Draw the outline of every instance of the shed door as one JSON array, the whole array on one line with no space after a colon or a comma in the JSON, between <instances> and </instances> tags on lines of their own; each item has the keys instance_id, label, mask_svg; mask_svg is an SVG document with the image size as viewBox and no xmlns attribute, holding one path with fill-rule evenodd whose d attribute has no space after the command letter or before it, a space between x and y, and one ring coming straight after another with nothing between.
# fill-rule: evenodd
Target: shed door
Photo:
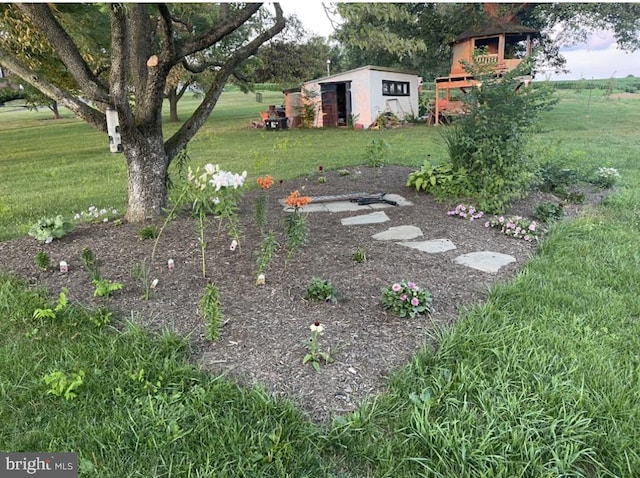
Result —
<instances>
[{"instance_id":1,"label":"shed door","mask_svg":"<svg viewBox=\"0 0 640 478\"><path fill-rule=\"evenodd\" d=\"M338 124L337 84L321 84L321 91L322 112L323 120L323 127L336 127Z\"/></svg>"}]
</instances>

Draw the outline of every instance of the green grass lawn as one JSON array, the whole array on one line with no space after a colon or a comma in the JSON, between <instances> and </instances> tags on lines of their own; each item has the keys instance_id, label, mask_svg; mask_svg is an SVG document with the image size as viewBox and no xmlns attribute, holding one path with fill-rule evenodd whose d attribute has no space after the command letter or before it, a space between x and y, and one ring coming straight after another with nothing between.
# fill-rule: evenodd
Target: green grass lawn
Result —
<instances>
[{"instance_id":1,"label":"green grass lawn","mask_svg":"<svg viewBox=\"0 0 640 478\"><path fill-rule=\"evenodd\" d=\"M596 90L562 90L562 103L546 115L532 146L537 155L588 173L602 166L618 168L622 176L620 187L605 203L572 221L555 224L536 255L513 281L491 288L485 303L463 313L455 327L437 333L437 349L426 348L390 380L388 391L364 404L359 410L323 428L310 423L288 402L272 399L264 391L243 389L221 378L206 375L188 364L188 349L183 340L172 336L151 337L137 327L99 327L105 315L71 304L53 320L33 320L33 310L46 307L45 295L3 275L0 285L0 450L79 452L82 476L414 477L637 477L640 469L640 192L639 100L612 100ZM123 156L108 153L106 139L70 116L53 123L45 112L0 111L0 241L23 233L39 216L83 210L92 205L124 208L126 172ZM194 164L218 163L234 171L248 170L252 178L267 172L281 179L317 171L317 167L338 168L366 162L365 151L373 139L384 138L391 146L390 162L418 166L428 154L436 160L445 156L436 128L416 127L388 131L304 130L273 132L248 129L248 124L266 104L279 102L277 92L265 93L265 104L235 92L223 95L220 106L188 148ZM59 378L85 372L75 398L67 400L49 391L70 389ZM44 376L61 371L57 382L46 385Z\"/></svg>"}]
</instances>

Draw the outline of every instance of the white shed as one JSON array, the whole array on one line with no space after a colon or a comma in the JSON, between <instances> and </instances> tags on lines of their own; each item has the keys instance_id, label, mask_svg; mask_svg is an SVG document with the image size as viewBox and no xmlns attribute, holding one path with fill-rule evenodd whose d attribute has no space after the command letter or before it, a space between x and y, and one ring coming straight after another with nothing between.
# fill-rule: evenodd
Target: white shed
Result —
<instances>
[{"instance_id":1,"label":"white shed","mask_svg":"<svg viewBox=\"0 0 640 478\"><path fill-rule=\"evenodd\" d=\"M381 113L390 112L403 119L408 115L418 116L419 77L415 74L390 68L367 65L363 67L337 74L305 82L303 86L303 95L305 90L312 92L316 114L313 126L318 127L347 126L351 118L356 127L370 127Z\"/></svg>"}]
</instances>

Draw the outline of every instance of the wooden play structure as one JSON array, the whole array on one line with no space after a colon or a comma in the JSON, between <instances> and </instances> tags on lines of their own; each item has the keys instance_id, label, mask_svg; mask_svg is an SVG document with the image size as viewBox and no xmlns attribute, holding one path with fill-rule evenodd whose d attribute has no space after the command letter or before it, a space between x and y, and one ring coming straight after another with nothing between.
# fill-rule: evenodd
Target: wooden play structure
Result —
<instances>
[{"instance_id":1,"label":"wooden play structure","mask_svg":"<svg viewBox=\"0 0 640 478\"><path fill-rule=\"evenodd\" d=\"M448 122L450 117L464 114L463 102L451 98L451 91L457 89L465 92L467 88L477 85L478 81L465 70L464 62L487 65L491 65L495 75L499 77L518 66L524 59L532 54L532 39L539 36L539 32L534 29L513 23L503 22L493 18L489 23L460 35L452 45L453 53L453 59L450 74L445 77L435 78L435 103L434 108L429 117L429 123L437 125L441 122ZM523 83L528 84L533 78L532 74L521 78ZM473 56L476 51L482 51L484 54Z\"/></svg>"}]
</instances>

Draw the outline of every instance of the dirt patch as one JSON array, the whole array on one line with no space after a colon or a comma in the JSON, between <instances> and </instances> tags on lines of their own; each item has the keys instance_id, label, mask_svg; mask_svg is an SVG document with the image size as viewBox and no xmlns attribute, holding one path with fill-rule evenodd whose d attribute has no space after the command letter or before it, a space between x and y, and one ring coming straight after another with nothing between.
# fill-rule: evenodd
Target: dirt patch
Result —
<instances>
[{"instance_id":1,"label":"dirt patch","mask_svg":"<svg viewBox=\"0 0 640 478\"><path fill-rule=\"evenodd\" d=\"M252 218L257 191L245 194L239 215L244 234L240 250L230 251L230 240L212 225L207 233L207 279L203 278L194 220L187 215L170 224L159 243L156 258L151 264L152 276L160 281L150 300L142 300L142 287L130 277L132 266L150 258L153 242L139 240L140 225L105 223L78 226L72 233L47 245L28 237L0 243L1 268L36 283L46 285L53 297L66 286L71 300L94 305L108 305L124 319L132 319L154 330L168 329L189 337L195 362L215 374L225 374L244 384L262 384L273 394L289 397L318 422L355 409L363 399L382 390L389 374L406 363L436 326L449 326L464 308L482 301L489 286L513 277L535 250L536 245L502 235L496 230L484 227L484 221L469 222L446 215L451 207L404 186L411 169L402 167L351 168L348 176L325 172L326 182L321 184L314 176L277 184L266 192L268 225L282 238L285 214L277 201L295 189L312 196L357 193L397 193L415 204L411 206L383 209L391 221L382 224L343 226L340 219L359 213L309 213L309 243L284 269L284 257L280 254L268 269L266 287L255 287L257 250L261 235ZM413 281L432 292L434 310L430 316L416 319L400 319L384 311L379 302L382 288L402 279ZM424 239L451 239L457 249L431 255L387 241L372 240L372 235L393 226L416 225L424 232ZM213 343L206 340L198 304L207 281L213 281L220 289L225 322L220 339ZM311 323L319 320L325 327L321 345L337 350L334 363L322 367L320 374L302 361ZM102 277L125 285L109 300L92 297L94 290L79 258L84 247L90 247L99 261ZM494 275L453 263L457 255L486 250L512 255L517 259ZM304 290L313 276L332 281L337 290L338 304L304 301ZM63 275L54 269L41 273L33 262L38 249L48 253L54 265L65 259L70 271ZM517 203L510 212L530 217L536 203L558 198L537 194ZM355 263L351 255L358 246L366 250L367 262ZM589 203L598 202L603 196L597 192L589 196ZM169 257L176 263L172 271L166 267ZM575 207L569 211L576 215L579 209Z\"/></svg>"}]
</instances>

